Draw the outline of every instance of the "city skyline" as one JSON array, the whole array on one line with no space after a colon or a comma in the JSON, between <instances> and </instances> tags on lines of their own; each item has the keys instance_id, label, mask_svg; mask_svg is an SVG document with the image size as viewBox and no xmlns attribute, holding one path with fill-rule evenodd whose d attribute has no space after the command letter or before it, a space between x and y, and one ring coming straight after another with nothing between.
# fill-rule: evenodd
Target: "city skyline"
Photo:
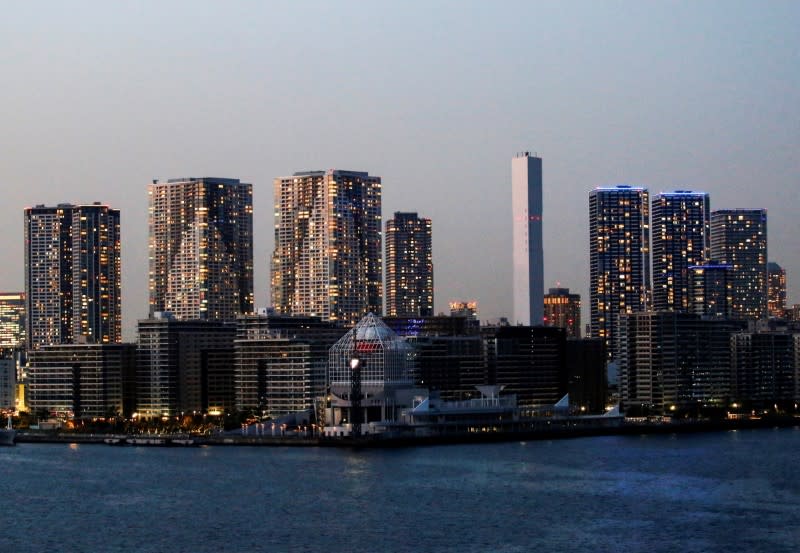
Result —
<instances>
[{"instance_id":1,"label":"city skyline","mask_svg":"<svg viewBox=\"0 0 800 553\"><path fill-rule=\"evenodd\" d=\"M595 307L608 303L597 291L607 287L613 298L617 293L605 284L616 282L617 276L604 276L597 271L617 265L616 258L624 254L611 252L611 258L594 244L618 244L611 234L624 227L626 244L632 236L642 235L633 241L642 245L632 248L628 244L621 251L640 251L641 262L625 262L626 271L636 273L632 282L626 276L626 290L633 281L644 282L637 301L627 296L621 305L627 305L626 312L646 310L694 312L701 307L688 298L699 283L690 273L700 265L718 263L721 258L735 276L738 270L737 253L729 260L728 249L746 251L763 269L760 283L762 308L755 312L738 310L738 316L765 318L773 289L767 290L767 266L775 266L781 271L782 305L786 306L785 271L775 262L767 262L766 210L747 208L710 211L709 193L683 190L661 192L651 199L647 188L626 185L596 187L589 195L591 314L593 335L607 338L612 334L604 329L606 318L614 327L615 307L610 318L596 312ZM150 252L161 252L150 256L151 297L149 318L162 311L183 320L231 320L238 314L254 314L257 308L252 299L252 185L235 179L209 177L154 180L148 186L149 206ZM321 274L308 259L314 251L336 260L339 248L346 252L361 250L370 267L391 264L392 250L398 246L389 238L399 217L417 219L417 213L396 212L386 225L386 252L382 251L381 234L381 178L364 172L332 169L327 171L303 171L273 179L277 200L275 232L277 246L273 254L270 275L274 298L281 287L286 275ZM345 299L352 308L346 317L335 304L343 300L339 284L322 293L316 292L305 298L311 282L307 276L290 285L289 303L268 306L283 314L321 317L325 320L340 321L350 327L358 316L368 313L383 315L382 296L390 294L392 269L387 266L386 281L374 269L370 276L345 275L349 269L330 282L345 282L363 278L369 297ZM46 216L52 228L43 237L61 235L58 242L76 242L58 247L72 259L72 251L82 260L97 247L82 244L87 238L96 241L107 224L93 215L93 211L113 211L115 220L111 243L115 244L116 275L120 275L119 260L120 226L119 212L95 202L90 205L59 204L49 208L42 204L26 209L26 243L32 244L31 214ZM343 218L366 221L367 233L351 244L347 230L353 223L348 223L327 238L308 231L314 228L332 228L326 221L338 221ZM94 325L82 315L73 325L71 318L61 313L70 335L65 339L72 343L72 333L79 333L77 341L90 341ZM172 302L181 305L169 305L170 293L159 293L152 275L161 273L178 279ZM112 299L117 305L117 315L112 318L116 329L109 340L106 336L101 342L121 342L119 307L120 300L119 277L115 275ZM96 274L76 290L85 308L88 292L105 278ZM219 293L212 298L211 291L223 288L225 278L245 287L236 294ZM430 219L418 219L427 224L427 237L407 235L404 240L422 240L430 264ZM514 159L532 159L539 164L534 180L541 185L541 159L526 152ZM187 286L195 273L206 276L207 283L197 290ZM753 285L749 282L740 286L743 293L731 295L734 301L745 301ZM160 257L171 259L174 267L154 271ZM521 192L512 174L512 196L516 198ZM308 303L312 297L328 297L327 301L319 305ZM337 198L326 207L319 209L321 198ZM26 270L43 264L33 260L25 263ZM78 275L85 271L69 267L67 273ZM743 228L732 231L727 228L734 221ZM531 219L541 223L541 208ZM665 249L665 240L670 243L680 239L669 249ZM190 246L185 246L186 238L195 235ZM201 259L211 260L208 267L202 265ZM716 234L716 242L710 240L712 229ZM516 222L520 215L515 210L512 219ZM386 309L391 309L391 300L387 297ZM527 170L520 182L528 180ZM94 217L90 223L86 221L88 214ZM65 338L59 336L55 343L63 342ZM25 255L31 256L31 245ZM543 297L541 307L547 309ZM545 319L544 326L553 326ZM659 287L664 290L659 299ZM642 220L630 226L637 218ZM429 309L426 316L434 315Z\"/></svg>"},{"instance_id":2,"label":"city skyline","mask_svg":"<svg viewBox=\"0 0 800 553\"><path fill-rule=\"evenodd\" d=\"M592 228L591 220L593 219L596 208L592 207L595 198L599 192L603 193L624 191L644 192L644 198L643 203L645 210L645 216L649 221L649 228L647 232L650 236L644 240L646 249L657 248L658 239L656 235L657 227L656 219L663 219L666 212L662 206L665 198L671 198L670 202L683 197L688 197L694 200L700 200L703 207L701 211L709 213L709 194L704 192L694 192L682 190L672 191L662 191L650 200L649 196L649 192L646 188L640 187L633 187L630 185L616 185L614 186L605 186L597 187L589 193L590 203L590 211L588 219L590 223L590 242L595 242L591 237ZM197 178L190 178L170 179L166 181L161 181L153 179L152 184L148 185L148 194L151 198L150 216L151 220L149 226L151 229L151 243L153 239L152 232L153 224L152 217L153 207L152 202L153 190L160 187L164 188L167 185L173 185L177 183L184 184L204 184L209 183L222 185L225 184L234 184L239 185L239 179L223 179L211 177L205 177ZM649 260L645 265L644 273L651 273L645 276L645 285L649 287L646 303L650 306L648 307L657 311L663 309L658 307L658 301L656 288L658 284L656 271L659 263L655 256L656 251L644 252ZM36 209L57 210L65 208L96 207L100 206L101 202L95 202L90 206L81 206L64 203L54 207L46 207L42 205L37 205L36 208L26 208L26 213L32 209ZM323 171L308 171L295 173L292 177L276 177L274 181L276 188L282 180L290 179L295 179L299 176L321 176L327 173ZM737 209L716 210L713 214L720 215L724 213L741 212L749 213L747 212L759 213L762 217L766 218L766 210L754 208L741 208ZM252 185L241 183L241 186L247 188L247 197L245 202L246 212L252 217ZM329 170L327 174L350 174L364 176L372 179L367 173L337 170ZM680 212L685 216L690 212L680 211L689 209L688 206L678 202L673 209L678 209L673 216L677 217ZM162 310L168 311L173 314L175 310L154 308L151 291L150 312L148 316L152 317L153 313ZM252 308L235 312L248 313L253 313L257 309L263 306L255 305L251 301L249 304ZM388 279L381 282L381 289L380 294L385 295L388 291ZM708 247L708 252L700 257L713 261L717 261L711 253L711 249ZM698 260L691 260L688 262L684 261L682 266L687 269L691 266L697 264ZM386 263L388 254L380 250L379 255L381 263ZM252 234L252 222L248 219L246 226L246 232ZM685 290L684 294L688 292L688 288L691 284L686 276ZM689 305L684 299L684 304L683 311L691 310ZM380 177L374 177L379 186L380 188ZM785 272L784 270L783 282L784 288L786 280ZM764 302L767 302L767 293L765 290L764 297ZM701 217L701 220L705 220L699 211L698 214L693 214ZM591 257L592 255L591 248L588 250L591 264ZM777 265L777 262L769 261L770 265ZM189 317L189 319L200 319L204 317ZM381 314L379 310L374 309L371 311ZM117 236L120 234L119 228L115 231ZM296 314L308 315L308 313L304 313L297 312ZM117 214L117 220L119 217L119 210L115 210ZM761 260L765 267L768 262ZM708 220L703 225L709 227ZM708 243L709 237L702 239ZM274 307L275 303L271 303L268 307ZM501 314L498 318L509 316ZM710 231L706 227L706 231L710 236ZM272 279L272 269L270 272L270 279ZM533 158L540 162L541 158ZM395 216L402 213L396 211ZM767 259L765 255L761 255L763 259ZM200 227L205 227L205 224L200 224ZM252 291L247 296L252 297ZM444 313L444 311L438 311L435 313ZM768 242L765 236L764 243ZM591 271L588 278L591 280ZM277 204L276 205L276 213L278 213ZM379 214L378 219L383 219ZM529 154L525 152L525 158ZM273 251L273 257L277 254ZM252 265L252 260L248 262ZM690 252L693 248L689 247Z\"/></svg>"},{"instance_id":3,"label":"city skyline","mask_svg":"<svg viewBox=\"0 0 800 553\"><path fill-rule=\"evenodd\" d=\"M478 299L482 320L511 315L511 209L509 155L523 148L534 148L548 161L544 192L545 288L560 284L588 298L588 222L585 216L585 196L596 186L625 182L646 186L653 195L665 190L701 189L711 194L714 209L767 208L770 222L769 258L787 269L788 305L799 302L800 224L792 212L798 171L798 75L794 69L798 38L792 27L800 9L793 3L735 4L713 2L701 5L588 4L569 8L541 5L535 21L507 17L514 9L475 4L468 11L441 5L416 9L356 5L225 9L201 3L185 8L54 6L45 11L16 5L1 24L0 41L12 57L0 101L13 108L4 122L2 185L7 198L2 207L0 290L23 291L21 212L27 205L102 202L122 210L124 339L132 339L136 320L147 315L147 199L141 183L182 174L233 175L254 184L255 305L269 305L269 255L272 250L271 179L301 167L362 167L383 177L383 212L419 211L436 224L436 312L447 312L447 302L455 298ZM283 47L301 22L305 33L336 22L363 25L366 35L340 37L335 44ZM187 38L210 28L237 37L232 42L199 44ZM321 91L320 77L350 84ZM267 36L257 31L267 22L277 31ZM486 30L493 40L470 39Z\"/></svg>"}]
</instances>

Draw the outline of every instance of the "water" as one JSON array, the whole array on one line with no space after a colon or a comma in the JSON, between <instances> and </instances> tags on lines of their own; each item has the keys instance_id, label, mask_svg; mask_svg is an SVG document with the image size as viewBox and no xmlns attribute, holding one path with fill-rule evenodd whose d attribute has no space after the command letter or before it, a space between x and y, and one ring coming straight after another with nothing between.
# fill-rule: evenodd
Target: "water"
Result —
<instances>
[{"instance_id":1,"label":"water","mask_svg":"<svg viewBox=\"0 0 800 553\"><path fill-rule=\"evenodd\" d=\"M586 551L662 552L794 551L800 544L800 477L797 469L800 450L800 430L788 429L673 436L603 437L571 440L360 451L307 448L226 447L186 449L24 444L0 450L0 512L3 519L0 551L186 551L205 552L250 551L403 552L448 551L471 552Z\"/></svg>"}]
</instances>

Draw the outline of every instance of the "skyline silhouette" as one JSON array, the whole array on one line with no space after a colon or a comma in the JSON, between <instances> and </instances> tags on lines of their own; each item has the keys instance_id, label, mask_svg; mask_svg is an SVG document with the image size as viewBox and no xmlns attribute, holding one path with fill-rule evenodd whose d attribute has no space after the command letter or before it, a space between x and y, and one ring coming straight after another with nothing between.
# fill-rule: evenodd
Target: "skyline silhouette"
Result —
<instances>
[{"instance_id":1,"label":"skyline silhouette","mask_svg":"<svg viewBox=\"0 0 800 553\"><path fill-rule=\"evenodd\" d=\"M800 5L790 2L633 3L617 2L560 5L519 3L358 4L354 3L285 5L189 3L114 5L88 3L9 6L0 25L0 45L5 54L0 179L5 196L0 211L1 290L23 291L23 208L38 204L102 202L121 210L124 337L131 340L136 319L147 317L147 184L156 179L211 176L237 178L253 184L256 306L269 305L269 258L273 249L272 180L297 171L334 168L363 171L383 177L383 222L395 211L413 211L432 220L437 312L446 311L449 299L477 299L481 320L511 315L511 159L516 151L531 150L543 158L545 289L559 284L581 294L588 322L588 196L595 186L624 183L646 186L652 195L681 188L709 192L712 209L751 207L768 209L769 258L787 269L788 304L800 302L800 222L794 212L800 172L800 38L795 31Z\"/></svg>"}]
</instances>

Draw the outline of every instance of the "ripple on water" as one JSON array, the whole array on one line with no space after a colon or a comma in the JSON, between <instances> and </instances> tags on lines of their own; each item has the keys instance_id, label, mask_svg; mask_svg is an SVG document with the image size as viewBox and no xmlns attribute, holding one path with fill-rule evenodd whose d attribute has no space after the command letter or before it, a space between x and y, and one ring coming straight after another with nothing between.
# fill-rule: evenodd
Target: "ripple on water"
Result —
<instances>
[{"instance_id":1,"label":"ripple on water","mask_svg":"<svg viewBox=\"0 0 800 553\"><path fill-rule=\"evenodd\" d=\"M329 553L367 551L525 552L534 550L654 552L792 551L799 545L796 529L800 523L800 497L793 467L800 447L800 432L790 431L706 434L701 436L602 437L590 439L373 451L285 448L217 448L177 449L23 444L0 451L0 505L4 513L13 512L15 524L7 526L0 544L18 551L325 551Z\"/></svg>"}]
</instances>

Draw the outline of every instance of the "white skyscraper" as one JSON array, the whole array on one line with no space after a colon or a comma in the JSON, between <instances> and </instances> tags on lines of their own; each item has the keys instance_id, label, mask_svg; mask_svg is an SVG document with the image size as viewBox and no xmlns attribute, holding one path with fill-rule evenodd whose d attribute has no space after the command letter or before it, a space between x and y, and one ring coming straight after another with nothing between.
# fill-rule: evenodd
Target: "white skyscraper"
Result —
<instances>
[{"instance_id":1,"label":"white skyscraper","mask_svg":"<svg viewBox=\"0 0 800 553\"><path fill-rule=\"evenodd\" d=\"M526 325L543 325L544 307L544 274L542 228L542 159L527 152L516 155L512 160L512 204L513 226L513 257L514 323Z\"/></svg>"}]
</instances>

